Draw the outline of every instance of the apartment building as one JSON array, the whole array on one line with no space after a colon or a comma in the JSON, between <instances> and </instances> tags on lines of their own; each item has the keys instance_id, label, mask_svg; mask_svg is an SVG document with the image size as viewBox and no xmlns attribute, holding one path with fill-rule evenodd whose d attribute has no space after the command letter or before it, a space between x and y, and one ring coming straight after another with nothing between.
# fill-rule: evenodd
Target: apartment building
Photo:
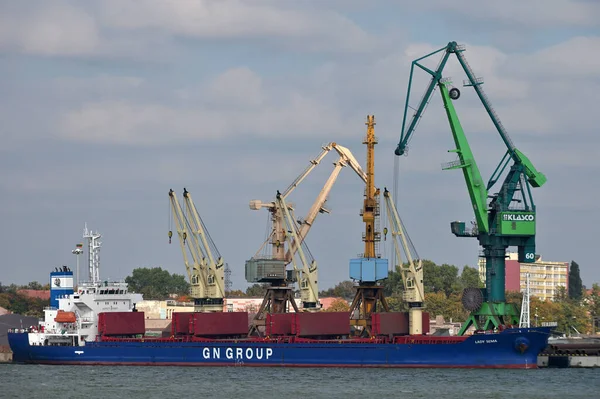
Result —
<instances>
[{"instance_id":1,"label":"apartment building","mask_svg":"<svg viewBox=\"0 0 600 399\"><path fill-rule=\"evenodd\" d=\"M541 256L537 255L535 263L519 263L517 253L507 253L506 266L506 281L505 283L506 291L524 291L526 287L526 283L527 273L529 273L530 283L530 294L542 300L548 299L553 300L556 292L556 287L562 286L568 290L568 284L569 262L563 262L547 261L543 260ZM478 264L480 278L485 284L486 267L485 262L485 258L480 258Z\"/></svg>"}]
</instances>

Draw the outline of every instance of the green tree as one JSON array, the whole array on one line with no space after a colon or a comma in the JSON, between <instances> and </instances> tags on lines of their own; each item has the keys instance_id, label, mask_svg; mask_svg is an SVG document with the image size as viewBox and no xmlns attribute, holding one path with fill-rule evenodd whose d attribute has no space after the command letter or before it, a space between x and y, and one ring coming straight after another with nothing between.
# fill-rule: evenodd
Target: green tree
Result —
<instances>
[{"instance_id":1,"label":"green tree","mask_svg":"<svg viewBox=\"0 0 600 399\"><path fill-rule=\"evenodd\" d=\"M0 307L8 310L10 306L9 294L7 293L0 292Z\"/></svg>"},{"instance_id":2,"label":"green tree","mask_svg":"<svg viewBox=\"0 0 600 399\"><path fill-rule=\"evenodd\" d=\"M448 305L447 313L443 315L450 319L454 322L465 322L469 315L469 312L463 307L462 302L462 292L458 293L452 293L447 299L447 307Z\"/></svg>"},{"instance_id":3,"label":"green tree","mask_svg":"<svg viewBox=\"0 0 600 399\"><path fill-rule=\"evenodd\" d=\"M26 288L27 289L38 290L42 290L44 289L42 285L38 282L36 281L32 281L34 282L29 282Z\"/></svg>"},{"instance_id":4,"label":"green tree","mask_svg":"<svg viewBox=\"0 0 600 399\"><path fill-rule=\"evenodd\" d=\"M347 302L347 301L342 298L337 298L332 302L330 307L324 310L326 312L348 312L350 308Z\"/></svg>"},{"instance_id":5,"label":"green tree","mask_svg":"<svg viewBox=\"0 0 600 399\"><path fill-rule=\"evenodd\" d=\"M554 297L554 301L558 303L565 302L570 298L565 287L563 286L557 286L555 290Z\"/></svg>"},{"instance_id":6,"label":"green tree","mask_svg":"<svg viewBox=\"0 0 600 399\"><path fill-rule=\"evenodd\" d=\"M389 272L388 279L384 280L382 284L384 288L384 295L389 297L390 296L401 296L404 289L402 278L401 270L399 266L395 266L395 270Z\"/></svg>"},{"instance_id":7,"label":"green tree","mask_svg":"<svg viewBox=\"0 0 600 399\"><path fill-rule=\"evenodd\" d=\"M568 279L568 295L570 299L577 300L581 300L583 292L583 287L582 280L580 276L580 272L579 265L575 261L571 261Z\"/></svg>"},{"instance_id":8,"label":"green tree","mask_svg":"<svg viewBox=\"0 0 600 399\"><path fill-rule=\"evenodd\" d=\"M267 288L270 284L253 284L252 286L248 287L246 291L246 295L249 297L262 297L266 294Z\"/></svg>"},{"instance_id":9,"label":"green tree","mask_svg":"<svg viewBox=\"0 0 600 399\"><path fill-rule=\"evenodd\" d=\"M523 294L522 292L512 291L508 291L505 293L506 301L506 302L510 303L515 304L519 312L522 304L523 298Z\"/></svg>"},{"instance_id":10,"label":"green tree","mask_svg":"<svg viewBox=\"0 0 600 399\"><path fill-rule=\"evenodd\" d=\"M590 330L590 320L587 316L587 311L585 307L581 307L579 303L571 301L558 302L559 310L557 313L558 323L557 330L564 332L569 335L580 333L585 333Z\"/></svg>"},{"instance_id":11,"label":"green tree","mask_svg":"<svg viewBox=\"0 0 600 399\"><path fill-rule=\"evenodd\" d=\"M354 281L346 280L339 283L332 288L319 292L319 296L324 297L339 297L347 300L351 300L354 296L356 291Z\"/></svg>"},{"instance_id":12,"label":"green tree","mask_svg":"<svg viewBox=\"0 0 600 399\"><path fill-rule=\"evenodd\" d=\"M443 291L438 292L432 292L425 294L425 310L429 313L430 317L434 318L439 315L443 315L445 317L449 317L449 303L448 299Z\"/></svg>"},{"instance_id":13,"label":"green tree","mask_svg":"<svg viewBox=\"0 0 600 399\"><path fill-rule=\"evenodd\" d=\"M424 282L425 293L432 292L434 293L443 292L447 297L454 292L460 291L460 286L458 278L458 268L453 265L443 264L439 266L433 262L428 260L423 260Z\"/></svg>"},{"instance_id":14,"label":"green tree","mask_svg":"<svg viewBox=\"0 0 600 399\"><path fill-rule=\"evenodd\" d=\"M483 288L483 283L479 277L479 273L478 269L465 265L462 270L459 280L460 285L461 289L468 288Z\"/></svg>"},{"instance_id":15,"label":"green tree","mask_svg":"<svg viewBox=\"0 0 600 399\"><path fill-rule=\"evenodd\" d=\"M43 308L48 305L46 301L36 298L31 298L13 291L7 291L0 294L0 306L14 313L28 316L43 317Z\"/></svg>"},{"instance_id":16,"label":"green tree","mask_svg":"<svg viewBox=\"0 0 600 399\"><path fill-rule=\"evenodd\" d=\"M584 301L588 310L593 323L592 332L595 333L600 331L600 286L595 282L592 287L591 292L585 296Z\"/></svg>"},{"instance_id":17,"label":"green tree","mask_svg":"<svg viewBox=\"0 0 600 399\"><path fill-rule=\"evenodd\" d=\"M389 309L393 312L397 312L408 311L408 309L407 304L404 303L401 296L397 295L393 295L393 296L386 297L386 299Z\"/></svg>"},{"instance_id":18,"label":"green tree","mask_svg":"<svg viewBox=\"0 0 600 399\"><path fill-rule=\"evenodd\" d=\"M187 295L189 292L189 284L183 275L176 274L172 274L160 267L153 268L137 268L133 270L132 275L127 277L125 280L128 284L130 289L143 295L144 299L155 300L162 300L168 298L171 294L182 295Z\"/></svg>"}]
</instances>

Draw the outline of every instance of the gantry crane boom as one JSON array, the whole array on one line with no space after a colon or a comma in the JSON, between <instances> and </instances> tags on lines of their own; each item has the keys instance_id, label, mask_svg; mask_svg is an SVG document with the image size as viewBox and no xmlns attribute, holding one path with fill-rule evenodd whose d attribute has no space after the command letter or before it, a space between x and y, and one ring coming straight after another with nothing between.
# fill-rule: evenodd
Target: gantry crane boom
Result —
<instances>
[{"instance_id":1,"label":"gantry crane boom","mask_svg":"<svg viewBox=\"0 0 600 399\"><path fill-rule=\"evenodd\" d=\"M367 176L349 149L336 143L331 143L325 148L330 148L325 153L333 149L337 151L340 157L334 164L334 169L308 212L306 217L301 221L298 236L301 243L310 230L318 213L330 213L323 207L335 182L342 168L348 165L366 184L367 180ZM296 246L293 240L286 254L286 261L290 261L294 254ZM304 173L302 179L296 179L295 183L292 187L296 188L299 183L315 166L311 166L309 171ZM282 196L285 200L291 191L289 187Z\"/></svg>"},{"instance_id":2,"label":"gantry crane boom","mask_svg":"<svg viewBox=\"0 0 600 399\"><path fill-rule=\"evenodd\" d=\"M464 55L464 46L460 46L456 45L454 51L468 79L463 82L464 86L472 86L475 90L486 111L491 119L507 148L507 152L516 164L523 164L524 171L528 178L529 183L536 188L543 186L547 180L544 174L538 172L529 159L520 151L515 147L511 139L490 102L482 87L483 82L483 78L476 78ZM495 179L492 183L488 183L488 189L495 183ZM453 47L450 43L447 47Z\"/></svg>"},{"instance_id":3,"label":"gantry crane boom","mask_svg":"<svg viewBox=\"0 0 600 399\"><path fill-rule=\"evenodd\" d=\"M225 298L224 277L224 261L201 219L190 194L185 188L183 195L186 206L187 213L192 219L192 225L193 229L192 234L199 248L203 249L203 253L208 260L207 265L207 282L210 288L208 293L214 298ZM200 240L202 244L200 247Z\"/></svg>"},{"instance_id":4,"label":"gantry crane boom","mask_svg":"<svg viewBox=\"0 0 600 399\"><path fill-rule=\"evenodd\" d=\"M403 118L401 135L399 143L395 151L396 156L407 155L408 149L408 144L431 99L431 97L439 81L442 77L442 72L448 60L450 54L458 50L458 46L455 42L451 42L445 47L437 50L417 59L412 62L411 67L408 86ZM410 97L415 66L420 68L432 76L430 81L420 102L412 117L410 124L407 129L406 126ZM422 60L441 52L445 51L435 71L433 71L418 62Z\"/></svg>"},{"instance_id":5,"label":"gantry crane boom","mask_svg":"<svg viewBox=\"0 0 600 399\"><path fill-rule=\"evenodd\" d=\"M408 238L392 198L387 188L384 188L384 198L386 205L388 220L390 224L397 264L396 267L400 271L403 283L403 299L409 306L409 316L410 334L422 334L422 311L424 300L423 269L422 261L411 242ZM406 258L406 264L402 260L402 249Z\"/></svg>"},{"instance_id":6,"label":"gantry crane boom","mask_svg":"<svg viewBox=\"0 0 600 399\"><path fill-rule=\"evenodd\" d=\"M459 158L458 160L447 165L445 169L462 169L475 214L478 231L485 232L489 232L488 223L487 206L488 194L474 157L452 103L446 83L438 83L456 147L456 149L448 152L456 152Z\"/></svg>"},{"instance_id":7,"label":"gantry crane boom","mask_svg":"<svg viewBox=\"0 0 600 399\"><path fill-rule=\"evenodd\" d=\"M316 158L311 160L309 165L290 185L282 194L284 199L299 185L322 160L332 149L336 150L340 156L340 161L343 161L347 164L362 178L366 181L366 175L353 155L350 150L334 142L332 142L322 147L321 153Z\"/></svg>"},{"instance_id":8,"label":"gantry crane boom","mask_svg":"<svg viewBox=\"0 0 600 399\"><path fill-rule=\"evenodd\" d=\"M374 131L375 121L374 115L369 115L366 122L367 128L367 133L363 142L367 147L367 170L366 193L363 208L363 220L365 223L365 245L364 258L376 258L375 244L378 238L375 223L377 216L379 216L379 205L378 198L379 190L375 188L374 175L374 147L377 142Z\"/></svg>"},{"instance_id":9,"label":"gantry crane boom","mask_svg":"<svg viewBox=\"0 0 600 399\"><path fill-rule=\"evenodd\" d=\"M508 133L504 127L482 87L483 79L475 76L464 55L465 46L452 41L444 47L419 58L412 62L404 112L400 141L395 151L396 155L403 155L407 153L409 142L431 99L432 95L442 76L443 71L451 54L455 54L468 79L463 82L463 86L472 86L476 92L486 111L504 143L507 148L507 155L511 157L515 163L523 164L529 183L534 187L541 187L546 181L546 177L534 167L530 160L520 151L516 149ZM406 127L413 75L415 66L423 70L432 76L430 81L420 102L412 117L410 124ZM436 69L431 70L418 62L440 52L444 53ZM493 176L488 185L488 191L498 178ZM457 88L455 93L459 94Z\"/></svg>"},{"instance_id":10,"label":"gantry crane boom","mask_svg":"<svg viewBox=\"0 0 600 399\"><path fill-rule=\"evenodd\" d=\"M301 239L298 235L298 231L297 226L290 212L290 208L281 194L277 191L276 202L278 208L283 215L283 219L287 229L287 235L292 241L291 245L297 248L292 248L293 252L297 252L301 260L302 267L300 270L296 264L295 257L292 257L293 268L297 275L300 288L302 304L305 309L310 308L315 308L318 303L317 272L317 264L314 259L309 263L301 244Z\"/></svg>"},{"instance_id":11,"label":"gantry crane boom","mask_svg":"<svg viewBox=\"0 0 600 399\"><path fill-rule=\"evenodd\" d=\"M173 190L169 191L171 209L174 216L180 244L190 283L190 296L194 299L195 311L207 312L218 312L222 311L225 293L224 286L224 262L199 215L189 192L184 188L185 211L181 206ZM189 263L188 252L192 256L193 264Z\"/></svg>"},{"instance_id":12,"label":"gantry crane boom","mask_svg":"<svg viewBox=\"0 0 600 399\"><path fill-rule=\"evenodd\" d=\"M331 150L335 150L339 155L338 161L334 163L334 168L325 184L305 217L300 221L300 225L297 236L301 245L313 225L316 218L319 213L330 213L323 207L334 184L337 179L342 168L348 166L366 183L367 179L366 174L352 153L349 149L334 142L332 142L322 147L321 153L315 158L311 160L309 165L290 185L281 195L285 199L297 188L302 181L306 178ZM282 237L277 237L279 229L274 227L272 233L263 244L259 250L259 253L269 240L275 243L273 249L275 257L280 258L281 256L280 252L284 251L283 246L276 244L282 241ZM276 201L265 203L258 200L254 200L250 202L250 209L257 210L263 208L267 208L273 211L276 209ZM296 252L298 247L293 240L283 256L285 261L289 264ZM274 214L273 218L276 223L280 218Z\"/></svg>"},{"instance_id":13,"label":"gantry crane boom","mask_svg":"<svg viewBox=\"0 0 600 399\"><path fill-rule=\"evenodd\" d=\"M183 211L172 189L169 193L172 214L174 217L176 230L178 234L180 246L182 252L188 278L190 282L190 294L193 298L197 297L200 298L205 296L204 288L206 284L203 280L203 274L200 269L205 267L203 263L203 257L195 251L196 247L187 246L192 259L191 263L188 257L188 250L186 250L186 244L188 236L188 224ZM168 236L171 236L171 231Z\"/></svg>"}]
</instances>

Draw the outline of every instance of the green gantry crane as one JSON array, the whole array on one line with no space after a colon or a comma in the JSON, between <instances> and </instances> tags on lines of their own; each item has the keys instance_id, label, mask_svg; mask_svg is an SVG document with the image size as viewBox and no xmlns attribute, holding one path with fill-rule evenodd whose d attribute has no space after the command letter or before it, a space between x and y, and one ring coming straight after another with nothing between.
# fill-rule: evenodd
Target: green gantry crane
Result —
<instances>
[{"instance_id":1,"label":"green gantry crane","mask_svg":"<svg viewBox=\"0 0 600 399\"><path fill-rule=\"evenodd\" d=\"M505 267L506 251L508 247L518 247L518 262L530 263L535 261L536 210L530 188L542 187L547 178L536 169L528 158L515 147L482 88L483 79L475 77L463 54L465 48L454 41L445 46L412 62L400 141L395 151L398 156L407 154L408 143L432 96L435 89L439 87L456 147L452 152L457 153L459 159L446 165L443 169L462 169L475 215L475 221L472 227L467 227L464 222L451 222L451 232L459 237L476 237L482 247L486 262L486 289L468 288L463 292L462 303L472 313L460 330L460 336L472 325L478 330L500 329L508 325L518 325L519 317L514 304L506 303L505 292ZM460 97L459 89L451 86L450 82L442 77L443 70L451 54L455 54L467 77L462 85L473 87L507 148L506 152L486 185L484 183L452 102ZM412 82L415 66L430 74L432 78L407 128L406 126ZM419 62L442 51L443 55L436 69L432 71ZM489 194L508 167L508 171L497 193Z\"/></svg>"}]
</instances>

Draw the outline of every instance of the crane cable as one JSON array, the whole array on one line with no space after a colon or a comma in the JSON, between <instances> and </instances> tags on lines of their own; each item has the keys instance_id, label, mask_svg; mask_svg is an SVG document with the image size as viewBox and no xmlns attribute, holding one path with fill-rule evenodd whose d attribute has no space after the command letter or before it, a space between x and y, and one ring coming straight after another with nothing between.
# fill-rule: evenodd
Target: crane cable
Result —
<instances>
[{"instance_id":1,"label":"crane cable","mask_svg":"<svg viewBox=\"0 0 600 399\"><path fill-rule=\"evenodd\" d=\"M394 160L393 183L393 195L394 205L397 210L398 207L398 196L399 174L399 156L394 155ZM392 263L395 267L397 261L395 252L392 247L390 250L391 254Z\"/></svg>"},{"instance_id":2,"label":"crane cable","mask_svg":"<svg viewBox=\"0 0 600 399\"><path fill-rule=\"evenodd\" d=\"M173 215L171 207L171 205L169 202L168 207L168 230L169 244L171 244L173 232L172 231L173 219Z\"/></svg>"}]
</instances>

